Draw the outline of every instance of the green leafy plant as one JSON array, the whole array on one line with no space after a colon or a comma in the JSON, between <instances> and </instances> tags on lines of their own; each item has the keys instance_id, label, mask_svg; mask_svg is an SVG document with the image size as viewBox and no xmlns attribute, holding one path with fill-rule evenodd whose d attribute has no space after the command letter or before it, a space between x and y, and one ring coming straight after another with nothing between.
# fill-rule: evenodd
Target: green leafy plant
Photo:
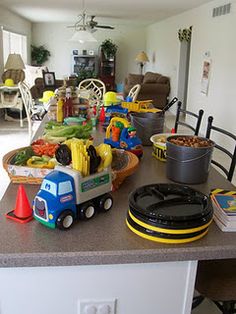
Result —
<instances>
[{"instance_id":1,"label":"green leafy plant","mask_svg":"<svg viewBox=\"0 0 236 314\"><path fill-rule=\"evenodd\" d=\"M36 64L37 65L41 65L49 59L49 57L51 54L43 45L36 47L38 46L31 45L31 56L32 62Z\"/></svg>"},{"instance_id":2,"label":"green leafy plant","mask_svg":"<svg viewBox=\"0 0 236 314\"><path fill-rule=\"evenodd\" d=\"M83 80L89 78L96 78L96 75L94 71L90 70L80 69L78 73L77 74L76 79L77 77L77 84L78 84Z\"/></svg>"},{"instance_id":3,"label":"green leafy plant","mask_svg":"<svg viewBox=\"0 0 236 314\"><path fill-rule=\"evenodd\" d=\"M114 57L117 51L118 47L111 39L107 39L103 41L101 45L101 48L104 54L107 59Z\"/></svg>"}]
</instances>

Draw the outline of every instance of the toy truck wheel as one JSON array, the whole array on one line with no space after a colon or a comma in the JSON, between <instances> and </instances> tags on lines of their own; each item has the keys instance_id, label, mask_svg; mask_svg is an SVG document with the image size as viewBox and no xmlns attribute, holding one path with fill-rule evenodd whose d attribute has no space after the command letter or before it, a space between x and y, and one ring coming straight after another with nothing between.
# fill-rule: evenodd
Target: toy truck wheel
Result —
<instances>
[{"instance_id":1,"label":"toy truck wheel","mask_svg":"<svg viewBox=\"0 0 236 314\"><path fill-rule=\"evenodd\" d=\"M93 203L94 202L88 202L84 204L81 207L81 215L83 219L87 219L87 220L92 218L95 214L96 212L95 207Z\"/></svg>"},{"instance_id":2,"label":"toy truck wheel","mask_svg":"<svg viewBox=\"0 0 236 314\"><path fill-rule=\"evenodd\" d=\"M111 195L110 194L106 194L102 196L99 201L99 207L102 211L106 212L109 211L112 207L113 203L113 199Z\"/></svg>"},{"instance_id":3,"label":"toy truck wheel","mask_svg":"<svg viewBox=\"0 0 236 314\"><path fill-rule=\"evenodd\" d=\"M57 219L56 224L59 229L64 230L69 229L72 225L74 221L74 216L72 211L68 210L67 210L63 212L62 212L58 218Z\"/></svg>"}]
</instances>

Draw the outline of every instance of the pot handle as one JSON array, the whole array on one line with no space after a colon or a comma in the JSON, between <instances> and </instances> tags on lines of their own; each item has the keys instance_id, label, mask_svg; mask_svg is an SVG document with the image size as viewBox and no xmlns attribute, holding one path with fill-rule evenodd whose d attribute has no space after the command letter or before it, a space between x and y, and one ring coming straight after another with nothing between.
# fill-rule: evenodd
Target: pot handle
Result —
<instances>
[{"instance_id":1,"label":"pot handle","mask_svg":"<svg viewBox=\"0 0 236 314\"><path fill-rule=\"evenodd\" d=\"M163 113L164 113L179 100L178 99L177 97L174 97L167 105L163 107L162 112Z\"/></svg>"}]
</instances>

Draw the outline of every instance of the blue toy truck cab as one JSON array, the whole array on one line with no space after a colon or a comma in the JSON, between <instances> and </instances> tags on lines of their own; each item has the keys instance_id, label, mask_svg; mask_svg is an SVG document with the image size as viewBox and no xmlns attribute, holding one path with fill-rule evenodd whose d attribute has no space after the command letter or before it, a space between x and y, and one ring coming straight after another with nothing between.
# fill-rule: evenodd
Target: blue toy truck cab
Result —
<instances>
[{"instance_id":1,"label":"blue toy truck cab","mask_svg":"<svg viewBox=\"0 0 236 314\"><path fill-rule=\"evenodd\" d=\"M33 205L34 218L48 227L53 228L66 229L70 228L75 220L86 219L92 218L98 210L108 211L112 207L113 203L112 197L109 192L111 191L112 186L110 169L106 169L101 172L86 177L82 177L79 171L74 170L68 167L59 166L45 177L42 183L39 191L35 197Z\"/></svg>"},{"instance_id":2,"label":"blue toy truck cab","mask_svg":"<svg viewBox=\"0 0 236 314\"><path fill-rule=\"evenodd\" d=\"M35 198L34 203L34 215L35 219L40 221L43 224L51 228L56 228L56 220L60 214L65 208L70 211L76 216L76 202L75 189L73 179L74 178L65 173L57 171L53 171L47 175L43 181L40 189Z\"/></svg>"}]
</instances>

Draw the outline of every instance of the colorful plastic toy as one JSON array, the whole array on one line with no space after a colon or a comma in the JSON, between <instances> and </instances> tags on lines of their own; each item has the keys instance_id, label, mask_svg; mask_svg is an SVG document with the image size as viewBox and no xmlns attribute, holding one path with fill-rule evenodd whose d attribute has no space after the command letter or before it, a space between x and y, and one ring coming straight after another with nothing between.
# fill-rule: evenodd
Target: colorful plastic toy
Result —
<instances>
[{"instance_id":1,"label":"colorful plastic toy","mask_svg":"<svg viewBox=\"0 0 236 314\"><path fill-rule=\"evenodd\" d=\"M139 157L143 156L143 151L141 143L141 140L137 137L135 128L133 128L127 120L122 118L117 117L113 117L115 118L112 118L109 125L106 130L106 138L104 139L104 143L111 145L111 147L124 149L130 151Z\"/></svg>"},{"instance_id":2,"label":"colorful plastic toy","mask_svg":"<svg viewBox=\"0 0 236 314\"><path fill-rule=\"evenodd\" d=\"M70 228L75 220L88 219L92 218L98 210L106 212L111 209L113 202L110 192L112 188L112 181L110 168L107 168L101 172L90 175L91 176L82 177L79 171L67 167L57 166L54 171L53 171L44 178L39 191L36 196L33 203L33 208L34 218L46 226L52 228L58 228L64 230Z\"/></svg>"},{"instance_id":3,"label":"colorful plastic toy","mask_svg":"<svg viewBox=\"0 0 236 314\"><path fill-rule=\"evenodd\" d=\"M154 113L162 111L161 110L156 108L152 108L150 107L152 104L152 100L143 100L145 101L126 102L122 102L121 105L123 108L127 108L130 113L130 111L135 112L150 112Z\"/></svg>"},{"instance_id":4,"label":"colorful plastic toy","mask_svg":"<svg viewBox=\"0 0 236 314\"><path fill-rule=\"evenodd\" d=\"M109 106L120 102L119 98L118 100L117 97L117 93L112 91L109 91L105 93L103 98L104 106Z\"/></svg>"},{"instance_id":5,"label":"colorful plastic toy","mask_svg":"<svg viewBox=\"0 0 236 314\"><path fill-rule=\"evenodd\" d=\"M119 105L112 105L108 107L107 106L105 117L105 123L103 124L109 125L111 118L116 117L126 118L128 114L128 109L123 107Z\"/></svg>"}]
</instances>

